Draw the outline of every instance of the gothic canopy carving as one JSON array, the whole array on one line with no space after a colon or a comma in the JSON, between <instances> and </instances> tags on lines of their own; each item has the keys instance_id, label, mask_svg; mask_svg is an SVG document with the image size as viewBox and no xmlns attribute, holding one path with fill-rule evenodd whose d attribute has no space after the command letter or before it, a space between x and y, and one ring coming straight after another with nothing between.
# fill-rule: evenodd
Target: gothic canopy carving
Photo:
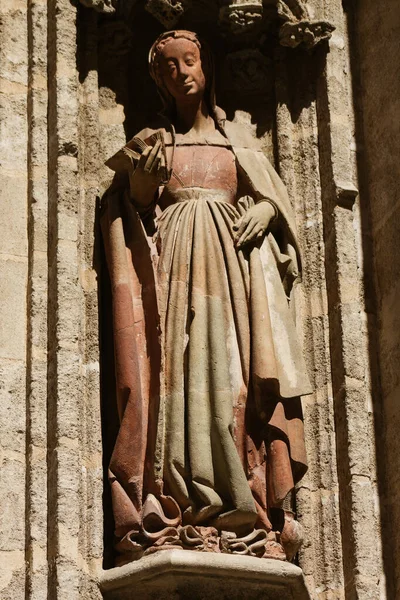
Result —
<instances>
[{"instance_id":1,"label":"gothic canopy carving","mask_svg":"<svg viewBox=\"0 0 400 600\"><path fill-rule=\"evenodd\" d=\"M326 21L315 21L311 20L305 3L300 0L278 0L277 5L277 10L279 18L283 21L279 31L280 43L285 46L295 47L302 43L310 49L322 41L330 38L333 31L335 29L333 25Z\"/></svg>"},{"instance_id":2,"label":"gothic canopy carving","mask_svg":"<svg viewBox=\"0 0 400 600\"><path fill-rule=\"evenodd\" d=\"M94 8L97 12L106 13L114 13L116 9L116 5L118 4L118 0L80 0L81 4L89 8Z\"/></svg>"},{"instance_id":3,"label":"gothic canopy carving","mask_svg":"<svg viewBox=\"0 0 400 600\"><path fill-rule=\"evenodd\" d=\"M323 20L315 20L311 18L306 3L302 0L233 0L229 1L219 0L220 5L219 14L219 24L223 35L230 36L256 36L271 19L278 20L279 24L279 39L281 44L292 48L302 45L308 48L312 48L321 42L330 38L334 28L332 24ZM201 0L145 0L145 7L167 30L177 26L181 18L190 7ZM138 0L79 0L84 5L102 13L113 13L118 12L123 3L135 4Z\"/></svg>"}]
</instances>

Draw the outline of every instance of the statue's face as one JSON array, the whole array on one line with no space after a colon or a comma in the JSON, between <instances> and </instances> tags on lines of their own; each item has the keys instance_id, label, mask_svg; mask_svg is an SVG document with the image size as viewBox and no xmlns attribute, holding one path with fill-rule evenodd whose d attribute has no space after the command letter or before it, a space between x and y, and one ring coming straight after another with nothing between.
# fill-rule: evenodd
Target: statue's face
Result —
<instances>
[{"instance_id":1,"label":"statue's face","mask_svg":"<svg viewBox=\"0 0 400 600\"><path fill-rule=\"evenodd\" d=\"M195 43L183 38L179 38L170 40L163 48L160 58L160 69L163 82L168 91L177 100L183 101L186 99L191 101L196 96L202 98L206 84L206 79L203 71L199 49Z\"/></svg>"}]
</instances>

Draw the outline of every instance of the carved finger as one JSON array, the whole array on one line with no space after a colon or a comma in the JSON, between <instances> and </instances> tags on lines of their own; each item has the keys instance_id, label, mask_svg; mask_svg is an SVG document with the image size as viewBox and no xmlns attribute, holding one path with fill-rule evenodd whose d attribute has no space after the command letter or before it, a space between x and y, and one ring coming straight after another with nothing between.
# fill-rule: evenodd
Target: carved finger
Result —
<instances>
[{"instance_id":1,"label":"carved finger","mask_svg":"<svg viewBox=\"0 0 400 600\"><path fill-rule=\"evenodd\" d=\"M250 223L251 221L251 217L249 217L246 213L240 220L237 224L238 225L237 229L236 238L238 241Z\"/></svg>"},{"instance_id":2,"label":"carved finger","mask_svg":"<svg viewBox=\"0 0 400 600\"><path fill-rule=\"evenodd\" d=\"M263 238L265 234L265 229L258 222L257 225L252 231L249 238L248 237L247 242L256 241L257 241Z\"/></svg>"},{"instance_id":3,"label":"carved finger","mask_svg":"<svg viewBox=\"0 0 400 600\"><path fill-rule=\"evenodd\" d=\"M138 168L144 169L148 157L152 147L148 146L143 151L140 157L138 164Z\"/></svg>"},{"instance_id":4,"label":"carved finger","mask_svg":"<svg viewBox=\"0 0 400 600\"><path fill-rule=\"evenodd\" d=\"M233 228L234 231L237 231L242 221L243 217L239 217L241 218L238 218L236 222L234 223Z\"/></svg>"},{"instance_id":5,"label":"carved finger","mask_svg":"<svg viewBox=\"0 0 400 600\"><path fill-rule=\"evenodd\" d=\"M165 161L161 152L159 152L151 168L151 174L156 178L159 183L165 180L166 172L165 165Z\"/></svg>"},{"instance_id":6,"label":"carved finger","mask_svg":"<svg viewBox=\"0 0 400 600\"><path fill-rule=\"evenodd\" d=\"M150 169L150 173L156 175L159 170L161 160L161 156L157 156L152 164Z\"/></svg>"},{"instance_id":7,"label":"carved finger","mask_svg":"<svg viewBox=\"0 0 400 600\"><path fill-rule=\"evenodd\" d=\"M161 150L161 158L159 168L159 172L161 180L162 182L163 180L165 181L167 177L167 171L166 158L163 152Z\"/></svg>"},{"instance_id":8,"label":"carved finger","mask_svg":"<svg viewBox=\"0 0 400 600\"><path fill-rule=\"evenodd\" d=\"M257 226L257 222L256 224L252 219L249 224L247 226L244 232L239 239L236 246L240 247L251 241L252 237L253 231Z\"/></svg>"},{"instance_id":9,"label":"carved finger","mask_svg":"<svg viewBox=\"0 0 400 600\"><path fill-rule=\"evenodd\" d=\"M149 172L151 172L150 171L155 160L161 147L161 142L158 141L151 150L151 151L147 159L144 169L144 171Z\"/></svg>"}]
</instances>

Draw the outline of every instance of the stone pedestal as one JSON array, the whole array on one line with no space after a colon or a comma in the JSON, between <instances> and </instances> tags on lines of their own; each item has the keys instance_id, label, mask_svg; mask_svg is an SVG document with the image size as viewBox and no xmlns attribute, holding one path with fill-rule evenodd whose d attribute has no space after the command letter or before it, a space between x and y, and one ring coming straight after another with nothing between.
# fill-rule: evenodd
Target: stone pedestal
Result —
<instances>
[{"instance_id":1,"label":"stone pedestal","mask_svg":"<svg viewBox=\"0 0 400 600\"><path fill-rule=\"evenodd\" d=\"M104 598L108 600L179 600L210 600L214 599L245 600L311 600L305 585L302 571L299 567L285 562L236 555L205 553L177 549L161 551L124 566L104 572L100 581L100 588Z\"/></svg>"}]
</instances>

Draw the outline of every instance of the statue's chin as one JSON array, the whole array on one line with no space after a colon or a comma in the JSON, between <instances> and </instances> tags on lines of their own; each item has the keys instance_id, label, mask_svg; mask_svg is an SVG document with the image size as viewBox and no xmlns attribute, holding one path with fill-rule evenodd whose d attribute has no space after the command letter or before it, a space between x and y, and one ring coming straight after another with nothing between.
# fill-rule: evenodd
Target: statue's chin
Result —
<instances>
[{"instance_id":1,"label":"statue's chin","mask_svg":"<svg viewBox=\"0 0 400 600\"><path fill-rule=\"evenodd\" d=\"M191 101L195 97L201 99L204 94L204 90L200 88L195 82L191 82L190 84L184 85L179 88L173 95L176 99L180 99L190 97Z\"/></svg>"}]
</instances>

